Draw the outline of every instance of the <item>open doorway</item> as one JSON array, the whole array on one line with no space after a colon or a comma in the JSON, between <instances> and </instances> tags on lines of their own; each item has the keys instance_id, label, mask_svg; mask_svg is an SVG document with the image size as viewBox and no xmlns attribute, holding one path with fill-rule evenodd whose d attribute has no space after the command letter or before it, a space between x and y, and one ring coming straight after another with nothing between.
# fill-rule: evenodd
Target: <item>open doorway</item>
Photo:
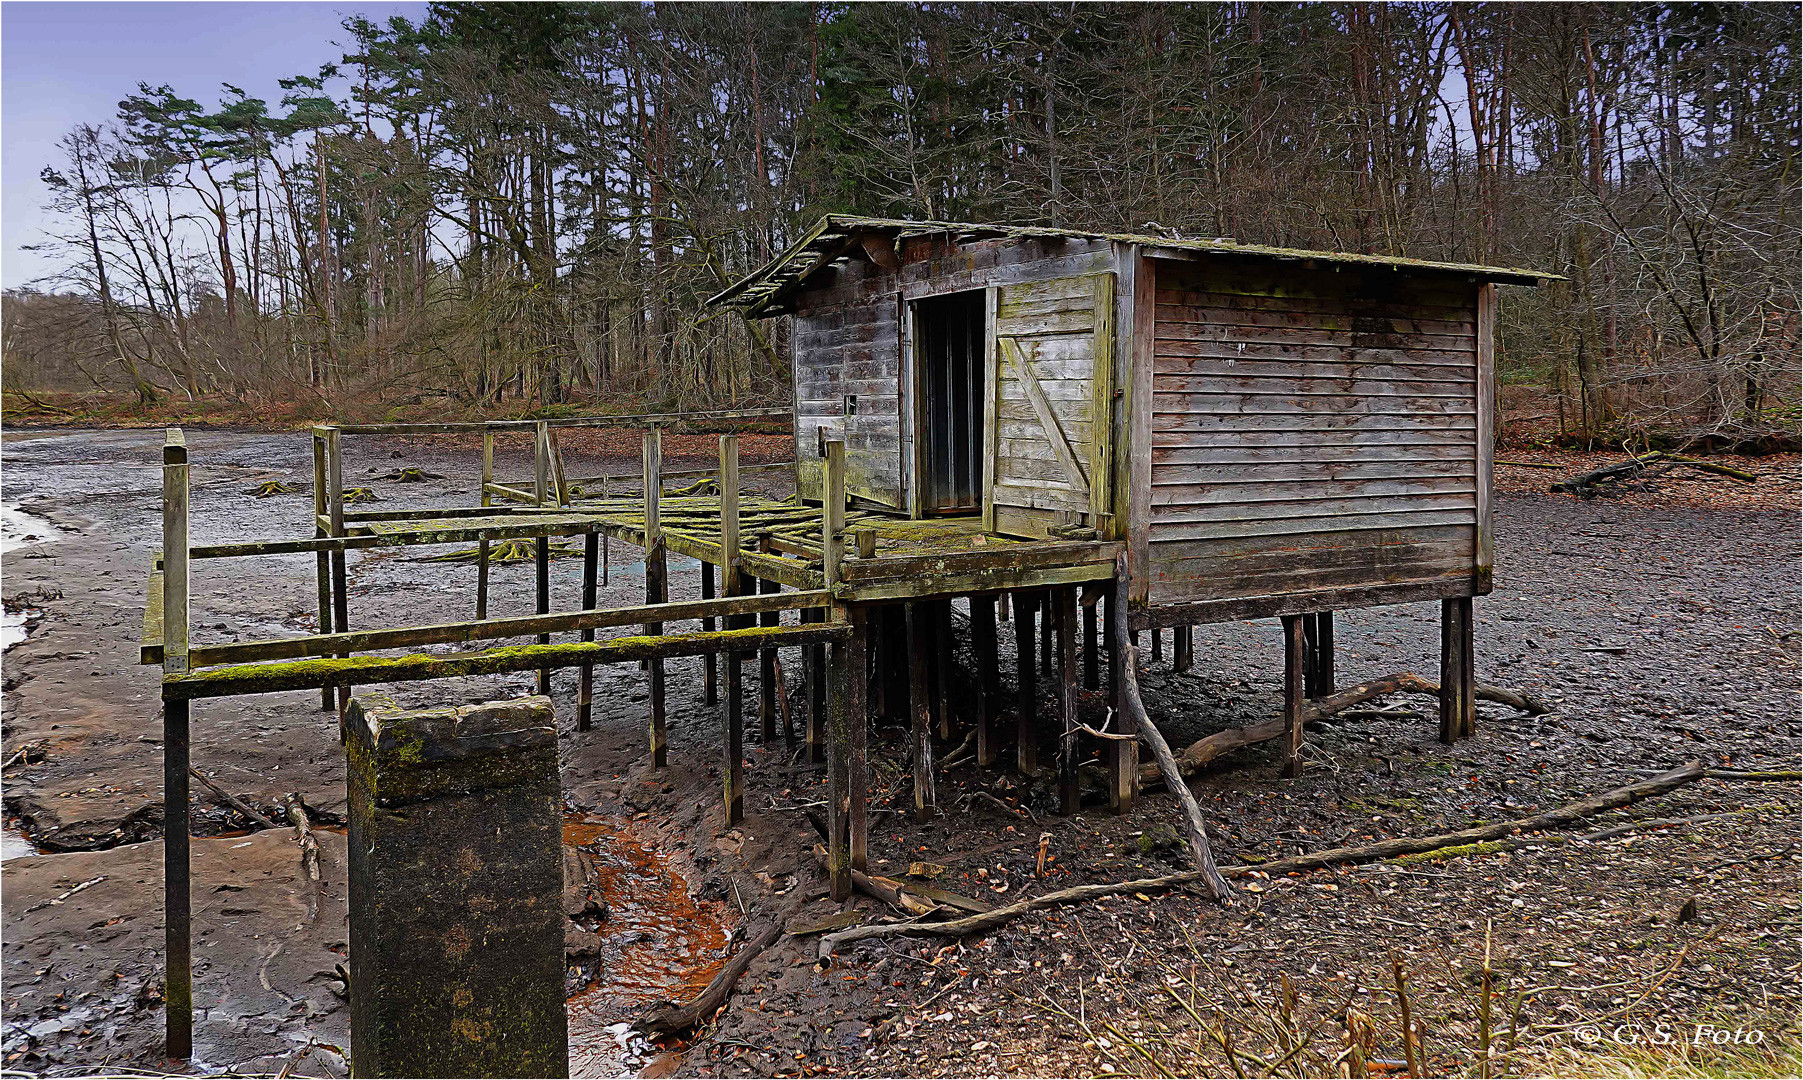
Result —
<instances>
[{"instance_id":1,"label":"open doorway","mask_svg":"<svg viewBox=\"0 0 1803 1080\"><path fill-rule=\"evenodd\" d=\"M925 515L972 513L980 511L984 382L985 292L978 290L922 299L915 303L916 351L921 398L917 414L921 488L921 512Z\"/></svg>"}]
</instances>

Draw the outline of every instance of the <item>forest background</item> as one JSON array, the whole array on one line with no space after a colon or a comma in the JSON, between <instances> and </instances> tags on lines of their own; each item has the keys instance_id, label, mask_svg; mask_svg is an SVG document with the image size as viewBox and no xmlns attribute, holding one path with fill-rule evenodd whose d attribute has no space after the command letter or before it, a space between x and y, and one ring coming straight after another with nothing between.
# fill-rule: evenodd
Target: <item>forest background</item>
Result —
<instances>
[{"instance_id":1,"label":"forest background","mask_svg":"<svg viewBox=\"0 0 1803 1080\"><path fill-rule=\"evenodd\" d=\"M0 322L8 421L63 422L208 416L297 423L318 417L543 416L786 403L790 394L786 320L753 324L703 301L769 259L827 212L1122 231L1543 268L1566 278L1537 290L1504 290L1497 368L1511 416L1562 441L1740 446L1795 441L1799 394L1799 7L1795 4L588 4L435 3L421 21L345 19L343 61L284 79L273 103L232 88L141 86L116 112L69 130L42 174L53 215L55 275L5 292Z\"/></svg>"}]
</instances>

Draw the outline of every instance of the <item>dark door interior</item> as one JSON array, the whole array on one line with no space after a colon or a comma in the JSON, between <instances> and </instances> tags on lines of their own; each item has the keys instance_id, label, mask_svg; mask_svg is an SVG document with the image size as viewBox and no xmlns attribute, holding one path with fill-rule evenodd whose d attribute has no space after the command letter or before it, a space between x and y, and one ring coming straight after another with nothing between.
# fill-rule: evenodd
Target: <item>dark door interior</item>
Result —
<instances>
[{"instance_id":1,"label":"dark door interior","mask_svg":"<svg viewBox=\"0 0 1803 1080\"><path fill-rule=\"evenodd\" d=\"M983 425L985 296L981 290L919 300L915 311L921 386L922 509L925 514L967 513L980 510Z\"/></svg>"}]
</instances>

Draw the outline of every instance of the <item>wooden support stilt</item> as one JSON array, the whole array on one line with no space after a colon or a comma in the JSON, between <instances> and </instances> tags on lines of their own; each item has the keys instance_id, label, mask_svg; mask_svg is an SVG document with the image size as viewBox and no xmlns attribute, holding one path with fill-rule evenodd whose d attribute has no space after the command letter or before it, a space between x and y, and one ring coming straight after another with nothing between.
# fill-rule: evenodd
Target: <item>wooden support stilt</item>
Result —
<instances>
[{"instance_id":1,"label":"wooden support stilt","mask_svg":"<svg viewBox=\"0 0 1803 1080\"><path fill-rule=\"evenodd\" d=\"M1304 726L1302 711L1305 699L1303 668L1305 648L1301 615L1284 615L1282 619L1285 652L1284 703L1285 736L1282 775L1286 777L1300 776L1302 768L1301 756Z\"/></svg>"},{"instance_id":2,"label":"wooden support stilt","mask_svg":"<svg viewBox=\"0 0 1803 1080\"><path fill-rule=\"evenodd\" d=\"M597 569L599 550L599 535L593 531L584 536L582 605L584 610L594 609L598 603L597 588ZM578 676L577 731L589 731L592 725L593 680L594 671L592 663L579 666ZM593 628L581 631L581 641L592 641L596 639Z\"/></svg>"},{"instance_id":3,"label":"wooden support stilt","mask_svg":"<svg viewBox=\"0 0 1803 1080\"><path fill-rule=\"evenodd\" d=\"M1186 625L1173 627L1172 662L1174 672L1187 672L1193 667L1194 655L1194 644L1193 627Z\"/></svg>"},{"instance_id":4,"label":"wooden support stilt","mask_svg":"<svg viewBox=\"0 0 1803 1080\"><path fill-rule=\"evenodd\" d=\"M937 813L932 737L931 699L929 684L929 663L937 648L930 639L933 625L932 601L916 601L906 604L907 650L909 661L909 692L912 717L911 736L915 817L922 822L930 820Z\"/></svg>"},{"instance_id":5,"label":"wooden support stilt","mask_svg":"<svg viewBox=\"0 0 1803 1080\"><path fill-rule=\"evenodd\" d=\"M825 736L827 721L827 663L824 645L809 645L804 648L804 677L806 701L806 727L805 742L808 762L817 764L825 761ZM804 622L823 621L824 615L818 610L804 610L801 615Z\"/></svg>"},{"instance_id":6,"label":"wooden support stilt","mask_svg":"<svg viewBox=\"0 0 1803 1080\"><path fill-rule=\"evenodd\" d=\"M1439 708L1441 741L1449 744L1475 733L1475 701L1473 667L1474 642L1472 598L1467 597L1442 600L1441 666Z\"/></svg>"},{"instance_id":7,"label":"wooden support stilt","mask_svg":"<svg viewBox=\"0 0 1803 1080\"><path fill-rule=\"evenodd\" d=\"M725 707L723 711L723 777L724 819L728 826L743 818L743 720L742 653L733 652L723 655ZM719 476L721 507L722 595L739 596L744 588L740 560L738 441L736 436L726 435L719 438ZM739 626L738 618L728 618L728 628Z\"/></svg>"},{"instance_id":8,"label":"wooden support stilt","mask_svg":"<svg viewBox=\"0 0 1803 1080\"><path fill-rule=\"evenodd\" d=\"M994 716L1000 697L996 629L996 596L992 594L970 596L971 644L975 669L976 755L978 766L993 766L999 755L999 734Z\"/></svg>"},{"instance_id":9,"label":"wooden support stilt","mask_svg":"<svg viewBox=\"0 0 1803 1080\"><path fill-rule=\"evenodd\" d=\"M863 633L864 617L862 610L854 607L847 610L846 617L853 631L847 641L844 723L847 746L846 780L848 791L848 822L849 860L852 869L861 872L868 870L868 811L869 791L867 686L868 682L868 666L864 643L867 639Z\"/></svg>"},{"instance_id":10,"label":"wooden support stilt","mask_svg":"<svg viewBox=\"0 0 1803 1080\"><path fill-rule=\"evenodd\" d=\"M1034 597L1035 610L1037 615L1039 639L1039 669L1041 673L1050 676L1054 670L1053 663L1054 637L1052 621L1055 616L1054 609L1049 590L1041 590Z\"/></svg>"},{"instance_id":11,"label":"wooden support stilt","mask_svg":"<svg viewBox=\"0 0 1803 1080\"><path fill-rule=\"evenodd\" d=\"M1333 612L1325 611L1302 615L1306 648L1305 665L1305 685L1307 696L1312 700L1318 700L1334 693L1333 652Z\"/></svg>"},{"instance_id":12,"label":"wooden support stilt","mask_svg":"<svg viewBox=\"0 0 1803 1080\"><path fill-rule=\"evenodd\" d=\"M477 620L487 619L490 570L490 539L485 535L478 540L476 615ZM488 486L493 482L493 468L495 448L495 432L486 426L483 433L483 451L480 506L490 507L492 496Z\"/></svg>"},{"instance_id":13,"label":"wooden support stilt","mask_svg":"<svg viewBox=\"0 0 1803 1080\"><path fill-rule=\"evenodd\" d=\"M164 851L166 1052L169 1058L186 1059L192 1056L192 1013L189 788L189 702L164 699ZM163 483L163 673L181 675L189 671L190 586L188 493L189 481L186 447L182 430L173 428L166 431ZM335 518L342 521L342 497Z\"/></svg>"},{"instance_id":14,"label":"wooden support stilt","mask_svg":"<svg viewBox=\"0 0 1803 1080\"><path fill-rule=\"evenodd\" d=\"M327 457L330 534L335 538L346 536L343 479L342 440L340 429L332 426L327 433ZM338 547L331 554L334 633L348 632L348 575L345 549ZM339 686L336 692L336 705L341 716L348 707L350 689L346 686ZM347 657L349 653L340 653L340 657Z\"/></svg>"},{"instance_id":15,"label":"wooden support stilt","mask_svg":"<svg viewBox=\"0 0 1803 1080\"><path fill-rule=\"evenodd\" d=\"M1010 594L1005 591L996 595L997 615L999 622L1006 623L1011 621L1011 611L1012 607Z\"/></svg>"},{"instance_id":16,"label":"wooden support stilt","mask_svg":"<svg viewBox=\"0 0 1803 1080\"><path fill-rule=\"evenodd\" d=\"M1100 688L1100 660L1098 646L1098 623L1096 604L1101 602L1098 598L1082 607L1083 630L1082 635L1084 667L1083 672L1083 688L1094 692Z\"/></svg>"},{"instance_id":17,"label":"wooden support stilt","mask_svg":"<svg viewBox=\"0 0 1803 1080\"><path fill-rule=\"evenodd\" d=\"M1115 704L1117 710L1121 708L1121 669L1122 658L1118 650L1118 631L1117 622L1119 615L1116 597L1112 591L1097 602L1103 605L1103 635L1108 663L1108 699Z\"/></svg>"},{"instance_id":18,"label":"wooden support stilt","mask_svg":"<svg viewBox=\"0 0 1803 1080\"><path fill-rule=\"evenodd\" d=\"M327 530L319 521L328 514L326 450L325 440L315 428L313 438L313 474L314 536L320 538L327 536ZM317 551L315 568L318 606L318 625L320 634L333 633L333 600L330 555L326 550ZM334 693L329 687L321 690L321 710L331 710L334 704Z\"/></svg>"},{"instance_id":19,"label":"wooden support stilt","mask_svg":"<svg viewBox=\"0 0 1803 1080\"><path fill-rule=\"evenodd\" d=\"M550 503L550 448L547 422L540 421L535 424L535 505L542 509ZM536 613L547 614L550 610L549 561L549 537L537 537L535 543ZM548 696L551 691L551 668L540 668L537 677L537 693ZM537 639L539 644L550 644L550 634L540 634Z\"/></svg>"},{"instance_id":20,"label":"wooden support stilt","mask_svg":"<svg viewBox=\"0 0 1803 1080\"><path fill-rule=\"evenodd\" d=\"M1163 630L1159 628L1150 629L1152 659L1156 662L1164 659L1164 648L1163 644L1164 638Z\"/></svg>"},{"instance_id":21,"label":"wooden support stilt","mask_svg":"<svg viewBox=\"0 0 1803 1080\"><path fill-rule=\"evenodd\" d=\"M761 743L767 749L775 743L778 705L778 688L776 684L777 654L774 648L759 651L759 687L760 691L759 726ZM753 579L753 591L765 593L781 592L781 583L767 580ZM780 612L765 612L759 618L760 625L773 626L780 624ZM769 535L759 537L759 552L765 554L773 554Z\"/></svg>"},{"instance_id":22,"label":"wooden support stilt","mask_svg":"<svg viewBox=\"0 0 1803 1080\"><path fill-rule=\"evenodd\" d=\"M1014 593L1018 687L1016 734L1016 768L1023 775L1031 776L1037 774L1038 762L1037 697L1034 631L1035 596L1032 592L1022 591Z\"/></svg>"},{"instance_id":23,"label":"wooden support stilt","mask_svg":"<svg viewBox=\"0 0 1803 1080\"><path fill-rule=\"evenodd\" d=\"M855 625L847 640L833 643L829 648L830 715L827 736L828 794L828 871L831 896L838 901L849 899L852 890L850 845L852 796L850 774L852 714L857 710L853 699L854 687L862 681L857 667L864 652L864 636L855 609L847 615Z\"/></svg>"},{"instance_id":24,"label":"wooden support stilt","mask_svg":"<svg viewBox=\"0 0 1803 1080\"><path fill-rule=\"evenodd\" d=\"M667 553L661 523L662 444L660 427L653 425L643 437L646 603L662 603L668 600L667 573ZM665 686L665 662L661 657L647 660L648 690L648 738L652 767L665 767L667 756L667 729ZM663 631L663 623L646 623L643 628L646 635L660 635Z\"/></svg>"},{"instance_id":25,"label":"wooden support stilt","mask_svg":"<svg viewBox=\"0 0 1803 1080\"><path fill-rule=\"evenodd\" d=\"M1077 626L1078 622L1077 587L1069 585L1052 590L1058 661L1057 684L1061 726L1058 759L1058 786L1061 813L1068 816L1079 811L1081 793L1078 770L1081 747L1078 708Z\"/></svg>"},{"instance_id":26,"label":"wooden support stilt","mask_svg":"<svg viewBox=\"0 0 1803 1080\"><path fill-rule=\"evenodd\" d=\"M934 652L934 702L939 738L947 740L952 738L954 729L952 681L953 669L953 602L947 598L933 601L930 609L933 617L933 630L930 636Z\"/></svg>"},{"instance_id":27,"label":"wooden support stilt","mask_svg":"<svg viewBox=\"0 0 1803 1080\"><path fill-rule=\"evenodd\" d=\"M704 704L709 707L718 705L717 662L713 653L702 657ZM715 596L715 569L713 564L704 560L700 564L700 598L709 600ZM712 617L706 617L700 622L704 631L716 630L716 620Z\"/></svg>"}]
</instances>

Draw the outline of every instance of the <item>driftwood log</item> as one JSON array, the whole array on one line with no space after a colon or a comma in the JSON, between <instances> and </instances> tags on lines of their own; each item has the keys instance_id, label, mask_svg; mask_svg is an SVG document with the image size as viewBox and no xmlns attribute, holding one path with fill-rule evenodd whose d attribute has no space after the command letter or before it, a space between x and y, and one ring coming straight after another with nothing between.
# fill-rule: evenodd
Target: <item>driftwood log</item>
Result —
<instances>
[{"instance_id":1,"label":"driftwood log","mask_svg":"<svg viewBox=\"0 0 1803 1080\"><path fill-rule=\"evenodd\" d=\"M1137 678L1137 653L1125 614L1128 610L1129 578L1126 556L1124 552L1116 560L1116 590L1114 601L1121 616L1115 619L1114 645L1120 665L1119 685L1120 705L1140 737L1153 751L1156 763L1152 768L1178 799L1184 814L1187 838L1193 861L1210 895L1216 900L1225 901L1231 896L1232 889L1218 871L1206 833L1202 813L1193 793L1183 779L1168 743L1148 715L1140 695Z\"/></svg>"},{"instance_id":2,"label":"driftwood log","mask_svg":"<svg viewBox=\"0 0 1803 1080\"><path fill-rule=\"evenodd\" d=\"M785 911L762 925L758 933L750 938L697 997L686 1003L660 1002L633 1023L634 1029L647 1036L665 1035L694 1028L712 1016L725 1002L735 984L758 955L781 937L789 918L789 912Z\"/></svg>"},{"instance_id":3,"label":"driftwood log","mask_svg":"<svg viewBox=\"0 0 1803 1080\"><path fill-rule=\"evenodd\" d=\"M1396 838L1358 846L1334 848L1254 865L1228 867L1218 872L1235 876L1254 874L1279 875L1341 864L1356 864L1501 839L1525 832L1550 830L1652 797L1663 795L1706 776L1700 761L1601 794L1569 803L1549 812L1435 836ZM1206 880L1203 870L1190 870L1163 876L1108 884L1087 885L1056 891L967 918L935 923L899 923L861 926L823 936L818 953L824 959L840 946L861 940L892 937L959 937L988 932L1033 911L1118 894L1157 891Z\"/></svg>"},{"instance_id":4,"label":"driftwood log","mask_svg":"<svg viewBox=\"0 0 1803 1080\"><path fill-rule=\"evenodd\" d=\"M1304 704L1302 724L1316 723L1352 706L1386 694L1402 692L1439 696L1439 683L1402 671L1364 682L1319 700ZM1234 750L1281 737L1286 730L1282 717L1261 723L1219 732L1192 743L1177 758L1177 766L1183 776L1194 776L1216 759ZM1476 698L1506 705L1531 715L1539 715L1550 711L1549 705L1518 691L1479 683L1473 688ZM1166 781L1160 769L1148 766L1141 769L1141 785L1149 787Z\"/></svg>"},{"instance_id":5,"label":"driftwood log","mask_svg":"<svg viewBox=\"0 0 1803 1080\"><path fill-rule=\"evenodd\" d=\"M190 774L230 808L237 811L246 818L264 829L274 829L278 825L241 799L220 787L194 767L190 767Z\"/></svg>"}]
</instances>

